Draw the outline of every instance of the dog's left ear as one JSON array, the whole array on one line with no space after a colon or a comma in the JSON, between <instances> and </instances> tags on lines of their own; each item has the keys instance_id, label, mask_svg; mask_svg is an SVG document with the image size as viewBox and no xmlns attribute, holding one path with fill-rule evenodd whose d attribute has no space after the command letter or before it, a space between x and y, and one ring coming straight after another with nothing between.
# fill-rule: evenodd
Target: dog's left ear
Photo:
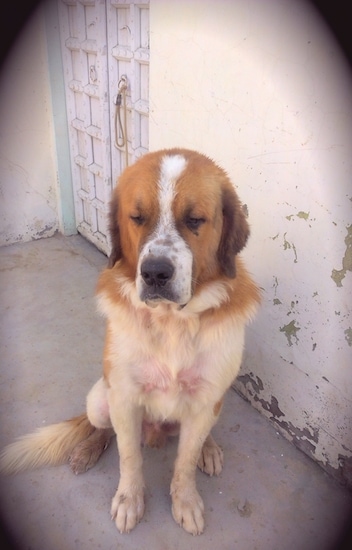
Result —
<instances>
[{"instance_id":1,"label":"dog's left ear","mask_svg":"<svg viewBox=\"0 0 352 550\"><path fill-rule=\"evenodd\" d=\"M236 277L235 256L244 248L250 233L249 226L241 204L234 190L229 188L224 188L222 192L222 205L223 221L222 232L218 252L218 259L223 272L227 277L232 278Z\"/></svg>"},{"instance_id":2,"label":"dog's left ear","mask_svg":"<svg viewBox=\"0 0 352 550\"><path fill-rule=\"evenodd\" d=\"M120 231L117 216L118 218L118 199L116 191L110 203L109 220L109 229L110 239L112 247L108 262L108 268L112 268L118 260L122 259L122 251L121 244Z\"/></svg>"}]
</instances>

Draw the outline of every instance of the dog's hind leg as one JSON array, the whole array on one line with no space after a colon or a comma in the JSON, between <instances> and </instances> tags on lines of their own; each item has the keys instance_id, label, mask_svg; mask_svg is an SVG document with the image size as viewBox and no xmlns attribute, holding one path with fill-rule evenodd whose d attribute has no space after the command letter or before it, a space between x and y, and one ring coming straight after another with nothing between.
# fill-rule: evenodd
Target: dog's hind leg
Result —
<instances>
[{"instance_id":1,"label":"dog's hind leg","mask_svg":"<svg viewBox=\"0 0 352 550\"><path fill-rule=\"evenodd\" d=\"M107 386L105 381L102 377L93 387L90 391L87 397L87 415L89 421L95 428L89 436L78 444L73 450L70 456L69 461L70 467L75 474L83 473L94 466L99 459L101 455L108 446L115 433L111 426L108 403L106 394L107 390Z\"/></svg>"},{"instance_id":2,"label":"dog's hind leg","mask_svg":"<svg viewBox=\"0 0 352 550\"><path fill-rule=\"evenodd\" d=\"M69 458L69 464L72 471L76 474L84 473L95 465L104 451L109 445L112 438L115 434L113 428L109 428L105 429L95 429L89 437L77 445L73 450Z\"/></svg>"},{"instance_id":3,"label":"dog's hind leg","mask_svg":"<svg viewBox=\"0 0 352 550\"><path fill-rule=\"evenodd\" d=\"M109 407L107 397L108 386L106 380L102 377L96 382L87 395L86 404L87 415L90 422L94 427L101 429L112 428L112 425L110 419Z\"/></svg>"}]
</instances>

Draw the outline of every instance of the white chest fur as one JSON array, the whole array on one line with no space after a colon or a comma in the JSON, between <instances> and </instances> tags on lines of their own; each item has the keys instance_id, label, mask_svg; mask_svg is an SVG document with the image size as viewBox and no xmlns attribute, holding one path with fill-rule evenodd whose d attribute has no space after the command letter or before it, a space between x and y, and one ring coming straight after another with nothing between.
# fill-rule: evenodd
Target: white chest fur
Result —
<instances>
[{"instance_id":1,"label":"white chest fur","mask_svg":"<svg viewBox=\"0 0 352 550\"><path fill-rule=\"evenodd\" d=\"M197 314L191 315L158 311L144 307L137 310L115 312L109 316L109 340L107 355L110 367L109 382L115 392L121 393L121 398L126 400L126 395L144 407L152 418L164 420L177 420L192 407L202 408L210 399L215 401L221 398L236 376L240 366L244 341L244 323L228 319L220 324L210 321L202 322Z\"/></svg>"}]
</instances>

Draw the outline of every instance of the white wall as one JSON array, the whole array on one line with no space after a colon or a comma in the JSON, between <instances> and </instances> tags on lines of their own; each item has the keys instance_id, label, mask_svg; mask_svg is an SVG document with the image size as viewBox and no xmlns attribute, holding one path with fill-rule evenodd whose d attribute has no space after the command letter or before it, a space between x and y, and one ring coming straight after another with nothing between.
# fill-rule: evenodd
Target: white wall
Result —
<instances>
[{"instance_id":1,"label":"white wall","mask_svg":"<svg viewBox=\"0 0 352 550\"><path fill-rule=\"evenodd\" d=\"M21 241L25 241L53 235L58 228L56 166L56 161L53 143L53 133L45 25L45 21L42 6L34 14L17 41L0 73L0 245Z\"/></svg>"},{"instance_id":2,"label":"white wall","mask_svg":"<svg viewBox=\"0 0 352 550\"><path fill-rule=\"evenodd\" d=\"M342 480L352 483L352 436L351 419L352 397L352 321L350 316L352 275L351 164L352 126L351 79L339 49L310 5L296 0L219 0L179 0L177 4L163 0L151 0L150 150L177 145L197 149L211 156L229 172L244 203L248 205L252 236L244 256L263 290L263 306L257 319L248 332L247 350L237 388L294 443Z\"/></svg>"}]
</instances>

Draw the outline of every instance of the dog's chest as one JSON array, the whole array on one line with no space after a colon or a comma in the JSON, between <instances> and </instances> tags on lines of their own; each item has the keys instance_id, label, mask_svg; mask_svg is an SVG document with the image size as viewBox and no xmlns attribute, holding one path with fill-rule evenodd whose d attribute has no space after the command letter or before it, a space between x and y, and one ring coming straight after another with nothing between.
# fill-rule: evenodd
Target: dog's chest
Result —
<instances>
[{"instance_id":1,"label":"dog's chest","mask_svg":"<svg viewBox=\"0 0 352 550\"><path fill-rule=\"evenodd\" d=\"M184 394L193 395L203 387L205 383L205 366L200 357L198 357L190 364L184 367L180 365L173 364L169 361L164 363L160 362L155 358L144 361L137 366L133 375L133 380L143 394L149 395L153 392L161 392L165 394Z\"/></svg>"},{"instance_id":2,"label":"dog's chest","mask_svg":"<svg viewBox=\"0 0 352 550\"><path fill-rule=\"evenodd\" d=\"M198 332L198 324L182 322L175 323L164 320L157 323L146 324L144 328L144 337L141 346L140 360L135 365L132 371L133 382L139 387L141 392L147 395L156 392L175 394L194 394L204 386L206 371L206 362Z\"/></svg>"}]
</instances>

